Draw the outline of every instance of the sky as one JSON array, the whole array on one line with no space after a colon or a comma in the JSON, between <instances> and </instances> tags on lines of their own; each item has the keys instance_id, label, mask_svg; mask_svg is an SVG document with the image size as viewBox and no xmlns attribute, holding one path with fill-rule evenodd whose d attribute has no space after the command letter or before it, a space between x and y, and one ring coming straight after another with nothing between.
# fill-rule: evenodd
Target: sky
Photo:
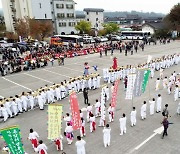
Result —
<instances>
[{"instance_id":1,"label":"sky","mask_svg":"<svg viewBox=\"0 0 180 154\"><path fill-rule=\"evenodd\" d=\"M150 12L162 13L167 14L173 6L179 2L180 4L180 0L75 0L76 4L76 10L83 10L83 8L102 8L107 11L129 11L133 10L137 11Z\"/></svg>"},{"instance_id":2,"label":"sky","mask_svg":"<svg viewBox=\"0 0 180 154\"><path fill-rule=\"evenodd\" d=\"M180 0L75 0L76 4L76 10L82 10L85 8L102 8L107 11L129 11L133 10L137 11L150 12L162 13L167 14L173 6L179 2L180 2ZM0 8L2 8L1 0L0 1Z\"/></svg>"}]
</instances>

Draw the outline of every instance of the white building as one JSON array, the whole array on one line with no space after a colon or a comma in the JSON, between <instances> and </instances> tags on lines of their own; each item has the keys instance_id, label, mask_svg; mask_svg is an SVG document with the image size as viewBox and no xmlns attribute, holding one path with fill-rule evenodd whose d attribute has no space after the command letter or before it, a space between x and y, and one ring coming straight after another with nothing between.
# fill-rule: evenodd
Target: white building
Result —
<instances>
[{"instance_id":1,"label":"white building","mask_svg":"<svg viewBox=\"0 0 180 154\"><path fill-rule=\"evenodd\" d=\"M91 8L86 8L83 10L85 13L85 20L91 22L92 28L94 28L98 30L103 28L102 24L104 23L104 12L103 14L104 10L103 9Z\"/></svg>"},{"instance_id":2,"label":"white building","mask_svg":"<svg viewBox=\"0 0 180 154\"><path fill-rule=\"evenodd\" d=\"M51 13L50 0L2 0L3 11L5 20L6 30L11 32L15 31L15 23L16 19L21 19L25 17L35 18L36 19L47 20L52 19Z\"/></svg>"},{"instance_id":3,"label":"white building","mask_svg":"<svg viewBox=\"0 0 180 154\"><path fill-rule=\"evenodd\" d=\"M52 20L54 24L54 33L57 34L72 34L76 33L76 31L74 27L76 24L75 3L76 4L73 0L51 0L52 4L51 6L52 12Z\"/></svg>"}]
</instances>

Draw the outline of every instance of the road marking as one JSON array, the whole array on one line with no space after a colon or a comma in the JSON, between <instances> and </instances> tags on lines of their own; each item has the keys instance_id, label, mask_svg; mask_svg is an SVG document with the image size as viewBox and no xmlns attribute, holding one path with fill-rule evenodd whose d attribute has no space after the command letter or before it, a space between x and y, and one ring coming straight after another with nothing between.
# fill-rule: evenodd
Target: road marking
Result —
<instances>
[{"instance_id":1,"label":"road marking","mask_svg":"<svg viewBox=\"0 0 180 154\"><path fill-rule=\"evenodd\" d=\"M53 84L53 82L40 78L35 76L28 73L22 73L24 74L31 77L44 81L49 83Z\"/></svg>"},{"instance_id":2,"label":"road marking","mask_svg":"<svg viewBox=\"0 0 180 154\"><path fill-rule=\"evenodd\" d=\"M45 71L46 71L57 75L62 76L69 78L72 78L69 76L58 73L45 69L42 70Z\"/></svg>"},{"instance_id":3,"label":"road marking","mask_svg":"<svg viewBox=\"0 0 180 154\"><path fill-rule=\"evenodd\" d=\"M15 82L8 79L4 77L1 78L3 79L14 84L19 86L25 89L32 91L33 90L29 88Z\"/></svg>"},{"instance_id":4,"label":"road marking","mask_svg":"<svg viewBox=\"0 0 180 154\"><path fill-rule=\"evenodd\" d=\"M158 134L161 134L162 133L164 128L163 127L163 126L160 127L153 131L155 133L153 134L145 140L131 151L130 153L133 153L134 151L139 149L150 140L155 136Z\"/></svg>"}]
</instances>

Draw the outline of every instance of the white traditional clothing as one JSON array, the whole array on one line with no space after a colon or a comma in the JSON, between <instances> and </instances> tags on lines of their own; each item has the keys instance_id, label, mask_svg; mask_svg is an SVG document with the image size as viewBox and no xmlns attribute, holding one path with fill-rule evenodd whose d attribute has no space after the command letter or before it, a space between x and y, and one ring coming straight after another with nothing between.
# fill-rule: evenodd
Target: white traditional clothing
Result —
<instances>
[{"instance_id":1,"label":"white traditional clothing","mask_svg":"<svg viewBox=\"0 0 180 154\"><path fill-rule=\"evenodd\" d=\"M149 101L150 109L150 115L153 115L154 113L155 101Z\"/></svg>"},{"instance_id":2,"label":"white traditional clothing","mask_svg":"<svg viewBox=\"0 0 180 154\"><path fill-rule=\"evenodd\" d=\"M110 135L111 131L111 128L106 128L106 126L103 130L103 137L104 147L110 146L110 145L111 133Z\"/></svg>"},{"instance_id":3,"label":"white traditional clothing","mask_svg":"<svg viewBox=\"0 0 180 154\"><path fill-rule=\"evenodd\" d=\"M73 130L72 126L66 126L65 131L68 144L72 144L74 136L73 134Z\"/></svg>"},{"instance_id":4,"label":"white traditional clothing","mask_svg":"<svg viewBox=\"0 0 180 154\"><path fill-rule=\"evenodd\" d=\"M21 112L23 112L22 106L22 103L20 99L21 98L16 98L15 102L17 103L19 112L23 113Z\"/></svg>"},{"instance_id":5,"label":"white traditional clothing","mask_svg":"<svg viewBox=\"0 0 180 154\"><path fill-rule=\"evenodd\" d=\"M115 121L114 120L114 107L109 106L108 110L109 118L109 122Z\"/></svg>"},{"instance_id":6,"label":"white traditional clothing","mask_svg":"<svg viewBox=\"0 0 180 154\"><path fill-rule=\"evenodd\" d=\"M156 80L156 85L155 90L158 91L160 87L160 80Z\"/></svg>"},{"instance_id":7,"label":"white traditional clothing","mask_svg":"<svg viewBox=\"0 0 180 154\"><path fill-rule=\"evenodd\" d=\"M75 145L76 145L77 150L77 154L86 154L85 150L85 146L86 142L82 139L80 141L76 141Z\"/></svg>"},{"instance_id":8,"label":"white traditional clothing","mask_svg":"<svg viewBox=\"0 0 180 154\"><path fill-rule=\"evenodd\" d=\"M4 107L0 107L0 111L4 119L4 122L7 121L8 117L8 113L6 108Z\"/></svg>"},{"instance_id":9,"label":"white traditional clothing","mask_svg":"<svg viewBox=\"0 0 180 154\"><path fill-rule=\"evenodd\" d=\"M47 154L47 149L48 149L46 145L44 144L39 144L41 145L37 145L39 146L34 150L40 154Z\"/></svg>"},{"instance_id":10,"label":"white traditional clothing","mask_svg":"<svg viewBox=\"0 0 180 154\"><path fill-rule=\"evenodd\" d=\"M100 112L101 104L98 100L98 102L96 102L95 107L95 117L96 117L100 116Z\"/></svg>"},{"instance_id":11,"label":"white traditional clothing","mask_svg":"<svg viewBox=\"0 0 180 154\"><path fill-rule=\"evenodd\" d=\"M88 106L87 109L87 122L89 122L90 116L90 115L92 112L92 106Z\"/></svg>"},{"instance_id":12,"label":"white traditional clothing","mask_svg":"<svg viewBox=\"0 0 180 154\"><path fill-rule=\"evenodd\" d=\"M92 132L96 130L96 127L95 116L91 117L90 118L90 132Z\"/></svg>"},{"instance_id":13,"label":"white traditional clothing","mask_svg":"<svg viewBox=\"0 0 180 154\"><path fill-rule=\"evenodd\" d=\"M28 139L31 141L32 145L32 146L34 149L38 147L38 140L39 136L37 132L33 131L35 132L30 133Z\"/></svg>"},{"instance_id":14,"label":"white traditional clothing","mask_svg":"<svg viewBox=\"0 0 180 154\"><path fill-rule=\"evenodd\" d=\"M12 117L11 105L12 105L10 101L6 101L4 105L4 106L6 109L9 116Z\"/></svg>"},{"instance_id":15,"label":"white traditional clothing","mask_svg":"<svg viewBox=\"0 0 180 154\"><path fill-rule=\"evenodd\" d=\"M11 107L12 105L12 110L15 117L18 113L18 106L16 102L14 101L10 102L12 103Z\"/></svg>"},{"instance_id":16,"label":"white traditional clothing","mask_svg":"<svg viewBox=\"0 0 180 154\"><path fill-rule=\"evenodd\" d=\"M179 96L179 88L177 86L174 91L174 101L177 101Z\"/></svg>"},{"instance_id":17,"label":"white traditional clothing","mask_svg":"<svg viewBox=\"0 0 180 154\"><path fill-rule=\"evenodd\" d=\"M120 135L124 135L122 134L126 133L126 117L122 117L119 119L120 125Z\"/></svg>"},{"instance_id":18,"label":"white traditional clothing","mask_svg":"<svg viewBox=\"0 0 180 154\"><path fill-rule=\"evenodd\" d=\"M161 107L162 99L163 98L159 97L158 96L156 104L157 110L155 111L160 112L161 112Z\"/></svg>"},{"instance_id":19,"label":"white traditional clothing","mask_svg":"<svg viewBox=\"0 0 180 154\"><path fill-rule=\"evenodd\" d=\"M83 120L80 130L80 136L82 137L86 136L85 125L85 120Z\"/></svg>"},{"instance_id":20,"label":"white traditional clothing","mask_svg":"<svg viewBox=\"0 0 180 154\"><path fill-rule=\"evenodd\" d=\"M131 111L130 115L131 125L132 127L136 125L136 115L137 111L136 110L132 110L134 111Z\"/></svg>"},{"instance_id":21,"label":"white traditional clothing","mask_svg":"<svg viewBox=\"0 0 180 154\"><path fill-rule=\"evenodd\" d=\"M28 103L27 105L28 99L27 97L23 95L22 97L21 95L21 100L23 105L23 109L26 111L27 111Z\"/></svg>"},{"instance_id":22,"label":"white traditional clothing","mask_svg":"<svg viewBox=\"0 0 180 154\"><path fill-rule=\"evenodd\" d=\"M146 119L146 109L147 105L145 104L143 104L141 108L141 116L142 120Z\"/></svg>"}]
</instances>

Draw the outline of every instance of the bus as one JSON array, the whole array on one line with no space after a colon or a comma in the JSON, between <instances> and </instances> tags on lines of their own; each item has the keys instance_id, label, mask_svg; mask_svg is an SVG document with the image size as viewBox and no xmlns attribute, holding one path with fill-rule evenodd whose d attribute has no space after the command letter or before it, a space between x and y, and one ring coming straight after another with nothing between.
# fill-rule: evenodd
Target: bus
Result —
<instances>
[{"instance_id":1,"label":"bus","mask_svg":"<svg viewBox=\"0 0 180 154\"><path fill-rule=\"evenodd\" d=\"M145 38L149 38L150 36L150 32L144 31L122 31L121 34L121 38L125 40L141 40Z\"/></svg>"},{"instance_id":2,"label":"bus","mask_svg":"<svg viewBox=\"0 0 180 154\"><path fill-rule=\"evenodd\" d=\"M62 45L65 46L67 46L71 44L75 47L83 46L83 37L82 36L74 35L56 35L52 37L51 36L51 40L55 40L53 39L56 38L56 42L57 42Z\"/></svg>"}]
</instances>

